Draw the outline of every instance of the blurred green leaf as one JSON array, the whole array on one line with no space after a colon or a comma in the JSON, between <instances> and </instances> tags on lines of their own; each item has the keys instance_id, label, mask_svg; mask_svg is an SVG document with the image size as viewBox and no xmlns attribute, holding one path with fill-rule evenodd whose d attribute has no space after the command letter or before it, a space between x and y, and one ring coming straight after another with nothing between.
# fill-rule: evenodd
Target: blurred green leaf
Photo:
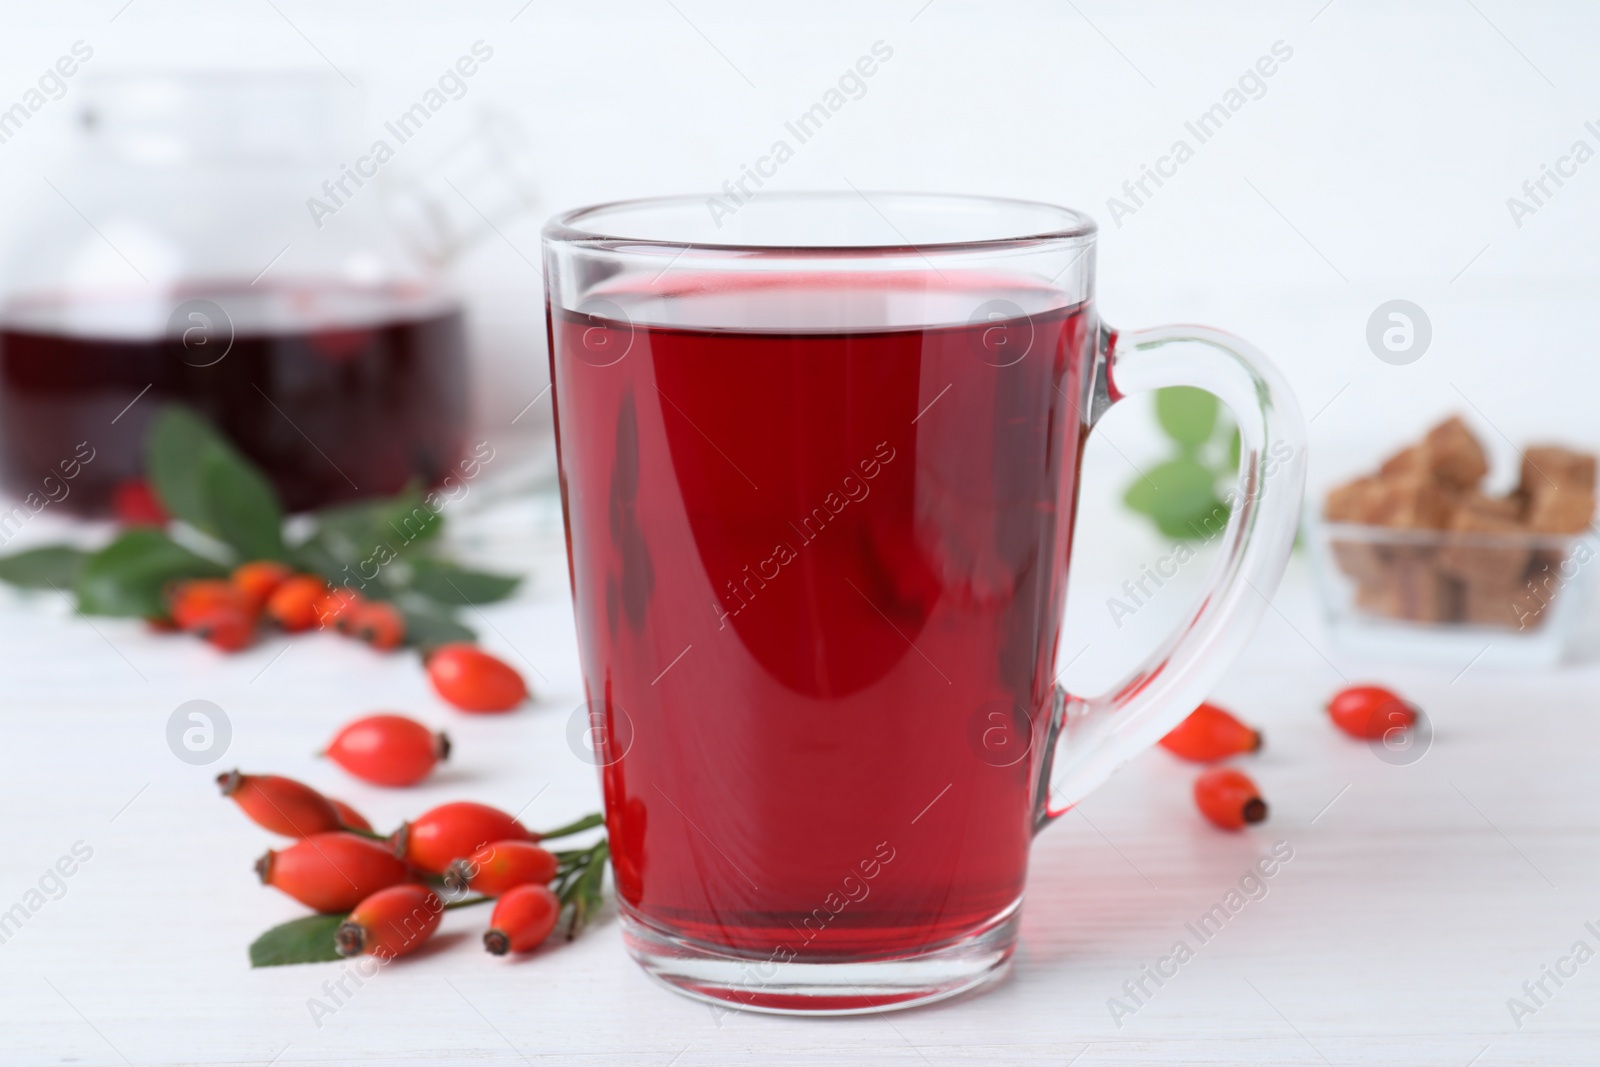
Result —
<instances>
[{"instance_id":1,"label":"blurred green leaf","mask_svg":"<svg viewBox=\"0 0 1600 1067\"><path fill-rule=\"evenodd\" d=\"M151 617L165 615L164 590L169 583L182 579L220 576L226 573L223 567L177 544L160 531L142 528L127 531L105 548L85 560L76 583L79 610L86 614Z\"/></svg>"},{"instance_id":2,"label":"blurred green leaf","mask_svg":"<svg viewBox=\"0 0 1600 1067\"><path fill-rule=\"evenodd\" d=\"M24 588L69 590L75 585L89 554L71 546L51 545L26 551L0 559L0 581Z\"/></svg>"},{"instance_id":3,"label":"blurred green leaf","mask_svg":"<svg viewBox=\"0 0 1600 1067\"><path fill-rule=\"evenodd\" d=\"M248 947L251 967L263 967L318 962L331 962L341 958L335 947L335 932L348 915L341 914L323 915L319 914L291 920L265 931Z\"/></svg>"},{"instance_id":4,"label":"blurred green leaf","mask_svg":"<svg viewBox=\"0 0 1600 1067\"><path fill-rule=\"evenodd\" d=\"M1125 493L1124 500L1128 507L1149 517L1166 536L1185 540L1210 537L1226 524L1227 509L1218 498L1215 490L1216 474L1192 458L1177 458L1152 468L1130 486Z\"/></svg>"},{"instance_id":5,"label":"blurred green leaf","mask_svg":"<svg viewBox=\"0 0 1600 1067\"><path fill-rule=\"evenodd\" d=\"M1236 472L1239 466L1241 451L1241 437L1239 431L1236 427L1230 436L1228 451L1228 473Z\"/></svg>"},{"instance_id":6,"label":"blurred green leaf","mask_svg":"<svg viewBox=\"0 0 1600 1067\"><path fill-rule=\"evenodd\" d=\"M1155 394L1156 413L1159 423L1167 435L1179 443L1186 452L1196 449L1207 441L1215 430L1220 401L1212 394L1193 387L1177 386L1157 390Z\"/></svg>"},{"instance_id":7,"label":"blurred green leaf","mask_svg":"<svg viewBox=\"0 0 1600 1067\"><path fill-rule=\"evenodd\" d=\"M343 574L344 567L369 571L374 562L381 566L385 560L405 555L429 544L443 530L443 518L425 503L423 495L414 488L407 488L395 497L328 508L317 514L317 531L305 544L296 548L295 555L316 566L316 572L330 578Z\"/></svg>"},{"instance_id":8,"label":"blurred green leaf","mask_svg":"<svg viewBox=\"0 0 1600 1067\"><path fill-rule=\"evenodd\" d=\"M407 596L398 601L405 623L405 643L423 650L452 642L472 642L476 640L475 632L457 621L444 609L432 605L413 596Z\"/></svg>"},{"instance_id":9,"label":"blurred green leaf","mask_svg":"<svg viewBox=\"0 0 1600 1067\"><path fill-rule=\"evenodd\" d=\"M454 605L478 605L502 600L511 595L521 581L520 577L470 570L445 561L429 559L414 560L410 589L441 604Z\"/></svg>"},{"instance_id":10,"label":"blurred green leaf","mask_svg":"<svg viewBox=\"0 0 1600 1067\"><path fill-rule=\"evenodd\" d=\"M235 550L242 559L281 558L284 552L281 530L283 517L281 505L265 476L200 415L180 405L168 405L157 415L145 437L146 472L152 488L169 513Z\"/></svg>"}]
</instances>

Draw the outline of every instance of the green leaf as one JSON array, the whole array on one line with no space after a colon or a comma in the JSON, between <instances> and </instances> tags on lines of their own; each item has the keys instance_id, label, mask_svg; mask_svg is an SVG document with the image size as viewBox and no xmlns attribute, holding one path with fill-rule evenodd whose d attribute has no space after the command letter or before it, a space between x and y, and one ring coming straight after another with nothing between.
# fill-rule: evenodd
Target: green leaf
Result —
<instances>
[{"instance_id":1,"label":"green leaf","mask_svg":"<svg viewBox=\"0 0 1600 1067\"><path fill-rule=\"evenodd\" d=\"M179 405L169 405L156 417L146 437L146 472L156 493L170 514L233 548L244 559L283 558L282 507L265 476L199 415Z\"/></svg>"},{"instance_id":2,"label":"green leaf","mask_svg":"<svg viewBox=\"0 0 1600 1067\"><path fill-rule=\"evenodd\" d=\"M425 649L453 642L471 642L476 640L476 634L440 609L423 607L412 598L408 598L400 606L406 629L405 639L407 645Z\"/></svg>"},{"instance_id":3,"label":"green leaf","mask_svg":"<svg viewBox=\"0 0 1600 1067\"><path fill-rule=\"evenodd\" d=\"M1216 425L1219 403L1215 396L1198 388L1178 386L1157 390L1155 396L1156 414L1162 429L1187 451L1195 449L1210 439Z\"/></svg>"},{"instance_id":4,"label":"green leaf","mask_svg":"<svg viewBox=\"0 0 1600 1067\"><path fill-rule=\"evenodd\" d=\"M25 588L68 590L74 586L88 556L86 552L66 545L52 545L26 551L0 559L0 581Z\"/></svg>"},{"instance_id":5,"label":"green leaf","mask_svg":"<svg viewBox=\"0 0 1600 1067\"><path fill-rule=\"evenodd\" d=\"M1193 459L1177 458L1153 468L1129 486L1123 498L1128 507L1151 518L1164 535L1180 539L1209 538L1225 526L1227 509L1216 496L1215 473Z\"/></svg>"},{"instance_id":6,"label":"green leaf","mask_svg":"<svg viewBox=\"0 0 1600 1067\"><path fill-rule=\"evenodd\" d=\"M1239 466L1241 454L1241 438L1239 430L1235 428L1231 435L1228 450L1228 473L1236 472Z\"/></svg>"},{"instance_id":7,"label":"green leaf","mask_svg":"<svg viewBox=\"0 0 1600 1067\"><path fill-rule=\"evenodd\" d=\"M511 595L521 581L520 577L471 570L440 560L424 559L415 561L409 589L441 604L458 605L479 605L502 600Z\"/></svg>"},{"instance_id":8,"label":"green leaf","mask_svg":"<svg viewBox=\"0 0 1600 1067\"><path fill-rule=\"evenodd\" d=\"M177 405L168 405L157 414L148 428L144 443L146 476L152 488L169 514L203 530L210 524L200 486L200 461L206 445L216 435L208 423L190 409Z\"/></svg>"},{"instance_id":9,"label":"green leaf","mask_svg":"<svg viewBox=\"0 0 1600 1067\"><path fill-rule=\"evenodd\" d=\"M76 583L79 610L87 614L152 617L165 614L164 591L169 583L180 579L221 576L225 569L177 544L160 531L149 529L133 529L124 533L108 546L85 560Z\"/></svg>"},{"instance_id":10,"label":"green leaf","mask_svg":"<svg viewBox=\"0 0 1600 1067\"><path fill-rule=\"evenodd\" d=\"M244 560L283 558L284 552L282 533L282 511L272 487L256 468L212 447L204 455L200 469L201 492L211 516L212 529L207 531L237 550Z\"/></svg>"},{"instance_id":11,"label":"green leaf","mask_svg":"<svg viewBox=\"0 0 1600 1067\"><path fill-rule=\"evenodd\" d=\"M319 914L288 921L266 931L249 946L249 956L252 967L263 967L307 963L336 961L341 958L335 947L335 934L340 924L348 917L344 914L323 915Z\"/></svg>"},{"instance_id":12,"label":"green leaf","mask_svg":"<svg viewBox=\"0 0 1600 1067\"><path fill-rule=\"evenodd\" d=\"M320 574L331 579L344 576L344 567L370 574L373 564L404 555L436 538L444 526L442 517L425 503L422 494L414 488L407 488L394 498L350 504L324 510L317 515L317 532L295 551L297 558L302 558Z\"/></svg>"}]
</instances>

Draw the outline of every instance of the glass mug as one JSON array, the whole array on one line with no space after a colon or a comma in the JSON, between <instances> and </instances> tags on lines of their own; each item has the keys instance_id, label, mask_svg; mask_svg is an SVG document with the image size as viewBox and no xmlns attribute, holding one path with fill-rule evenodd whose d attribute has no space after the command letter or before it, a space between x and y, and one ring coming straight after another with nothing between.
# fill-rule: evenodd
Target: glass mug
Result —
<instances>
[{"instance_id":1,"label":"glass mug","mask_svg":"<svg viewBox=\"0 0 1600 1067\"><path fill-rule=\"evenodd\" d=\"M557 446L586 703L572 718L600 765L624 942L647 972L681 992L727 1006L788 1013L847 1013L909 1006L956 994L1000 974L1014 949L1031 837L1193 710L1244 644L1283 571L1295 534L1305 467L1304 428L1292 395L1253 347L1206 327L1171 327L1120 335L1099 322L1092 303L1095 225L1085 214L1045 204L967 196L766 192L734 210L692 196L623 202L572 211L546 224L544 243ZM1128 394L1182 384L1216 393L1238 419L1242 460L1220 558L1194 613L1130 678L1103 697L1072 696L1055 682L1082 443L1104 410Z\"/></svg>"}]
</instances>

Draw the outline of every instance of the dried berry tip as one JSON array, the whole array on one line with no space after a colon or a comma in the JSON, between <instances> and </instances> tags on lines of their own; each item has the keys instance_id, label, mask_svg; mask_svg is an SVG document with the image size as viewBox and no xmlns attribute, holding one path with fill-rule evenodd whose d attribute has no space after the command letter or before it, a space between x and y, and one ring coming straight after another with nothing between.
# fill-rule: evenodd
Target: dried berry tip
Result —
<instances>
[{"instance_id":1,"label":"dried berry tip","mask_svg":"<svg viewBox=\"0 0 1600 1067\"><path fill-rule=\"evenodd\" d=\"M337 928L335 936L335 944L336 950L341 956L350 957L361 955L364 950L366 937L364 927L357 923L346 921Z\"/></svg>"},{"instance_id":2,"label":"dried berry tip","mask_svg":"<svg viewBox=\"0 0 1600 1067\"><path fill-rule=\"evenodd\" d=\"M216 780L222 796L227 797L232 796L243 783L243 777L239 769L234 770L218 775Z\"/></svg>"},{"instance_id":3,"label":"dried berry tip","mask_svg":"<svg viewBox=\"0 0 1600 1067\"><path fill-rule=\"evenodd\" d=\"M442 731L436 734L436 752L438 760L442 762L448 759L452 749L451 743L447 734Z\"/></svg>"},{"instance_id":4,"label":"dried berry tip","mask_svg":"<svg viewBox=\"0 0 1600 1067\"><path fill-rule=\"evenodd\" d=\"M1255 731L1253 735L1253 742L1250 748L1250 752L1259 752L1262 748L1264 744L1264 734L1260 731Z\"/></svg>"},{"instance_id":5,"label":"dried berry tip","mask_svg":"<svg viewBox=\"0 0 1600 1067\"><path fill-rule=\"evenodd\" d=\"M510 939L504 932L497 929L490 929L484 933L483 938L485 949L490 953L497 956L502 956L508 953L510 946Z\"/></svg>"},{"instance_id":6,"label":"dried berry tip","mask_svg":"<svg viewBox=\"0 0 1600 1067\"><path fill-rule=\"evenodd\" d=\"M1247 824L1259 823L1266 819L1268 810L1265 802L1258 797L1247 801L1242 810L1242 817Z\"/></svg>"},{"instance_id":7,"label":"dried berry tip","mask_svg":"<svg viewBox=\"0 0 1600 1067\"><path fill-rule=\"evenodd\" d=\"M253 867L263 885L270 884L270 880L275 852L270 849L256 860Z\"/></svg>"}]
</instances>

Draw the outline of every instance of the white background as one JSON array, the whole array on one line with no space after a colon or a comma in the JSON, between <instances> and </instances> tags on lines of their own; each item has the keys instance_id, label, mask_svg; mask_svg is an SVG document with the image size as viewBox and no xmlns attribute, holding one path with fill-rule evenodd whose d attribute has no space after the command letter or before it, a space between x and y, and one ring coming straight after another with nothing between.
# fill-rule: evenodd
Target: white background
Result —
<instances>
[{"instance_id":1,"label":"white background","mask_svg":"<svg viewBox=\"0 0 1600 1067\"><path fill-rule=\"evenodd\" d=\"M1278 739L1260 766L1276 814L1260 839L1221 839L1188 812L1186 775L1154 752L1039 842L1020 973L988 997L882 1021L804 1024L740 1018L721 1027L630 971L610 923L568 956L541 956L514 973L485 971L468 946L389 974L355 1009L318 1031L305 1018L310 972L245 973L241 947L258 928L295 912L247 884L246 865L262 841L208 795L206 776L169 759L160 738L167 711L200 694L235 709L238 759L337 788L391 821L413 802L359 790L303 756L341 717L386 701L466 732L465 766L428 796L468 795L512 806L546 779L562 782L534 822L549 823L594 806L591 777L559 748L566 711L579 700L561 567L545 536L535 586L499 618L501 651L529 649L550 676L540 708L512 725L517 745L432 703L409 664L369 671L355 651L319 639L254 685L274 646L227 663L107 624L105 638L153 680L140 684L85 625L35 602L7 604L0 667L15 716L0 771L0 906L15 900L74 838L101 848L68 895L0 952L0 1060L267 1062L353 1059L433 1063L447 1048L484 1061L577 1062L692 1063L766 1056L781 1062L1143 1062L1577 1062L1595 1059L1596 963L1521 1032L1509 1026L1504 1002L1598 918L1592 666L1527 676L1354 664L1324 644L1300 560L1254 646L1219 692ZM422 167L488 106L514 113L537 144L542 210L472 252L458 280L492 315L528 326L495 351L518 408L543 380L537 230L543 215L588 201L719 188L880 39L895 56L778 176L778 187L949 190L1044 199L1083 208L1101 220L1099 304L1113 325L1200 321L1250 337L1283 368L1311 422L1313 485L1351 474L1451 410L1467 415L1510 478L1517 445L1551 438L1597 447L1592 320L1600 271L1600 162L1591 162L1518 228L1505 202L1582 137L1598 149L1600 6L1479 0L1259 3L809 3L803 16L708 0L594 4L217 2L0 4L0 106L8 105L79 38L96 49L87 69L335 67L362 88L371 135L480 38L496 55L399 163ZM1114 412L1089 446L1068 652L1103 639L1068 679L1093 689L1180 612L1176 595L1140 615L1137 635L1107 635L1103 596L1169 547L1114 504L1126 482L1160 450L1145 412ZM1278 835L1305 844L1255 921L1119 1031L1103 1003ZM1331 737L1314 706L1340 679L1381 672L1434 710L1440 748L1416 768L1390 768ZM1137 214L1113 225L1105 203L1280 40L1295 52L1253 99ZM0 231L35 209L67 162L80 79L0 149ZM1364 342L1368 315L1394 297L1416 301L1433 321L1433 347L1409 367L1380 363ZM144 783L155 783L114 825L106 821ZM1345 783L1357 783L1328 817L1319 812Z\"/></svg>"}]
</instances>

